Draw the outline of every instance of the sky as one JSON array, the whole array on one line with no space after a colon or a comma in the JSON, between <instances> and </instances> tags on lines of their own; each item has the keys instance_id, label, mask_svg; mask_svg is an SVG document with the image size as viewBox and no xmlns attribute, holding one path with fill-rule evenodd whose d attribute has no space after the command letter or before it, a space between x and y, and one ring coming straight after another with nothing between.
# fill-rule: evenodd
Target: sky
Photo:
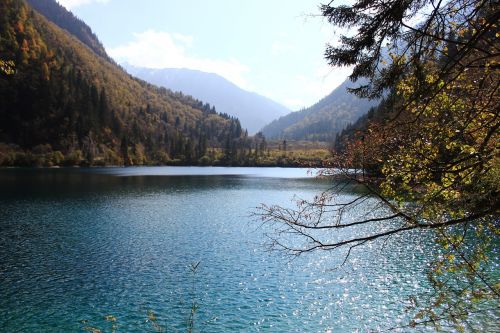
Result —
<instances>
[{"instance_id":1,"label":"sky","mask_svg":"<svg viewBox=\"0 0 500 333\"><path fill-rule=\"evenodd\" d=\"M350 68L331 68L323 56L327 43L337 43L339 35L330 24L319 15L319 7L321 0L111 0L57 0L88 24L104 45L110 56L120 63L127 62L133 66L156 68L189 68L219 74L244 89L264 95L294 110L310 106L335 89L350 73Z\"/></svg>"}]
</instances>

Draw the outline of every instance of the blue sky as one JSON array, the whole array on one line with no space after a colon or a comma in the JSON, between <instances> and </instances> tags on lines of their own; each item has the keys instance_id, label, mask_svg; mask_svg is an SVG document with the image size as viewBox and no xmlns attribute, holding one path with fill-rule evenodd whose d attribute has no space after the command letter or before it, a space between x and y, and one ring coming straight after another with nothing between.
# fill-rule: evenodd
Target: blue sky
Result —
<instances>
[{"instance_id":1,"label":"blue sky","mask_svg":"<svg viewBox=\"0 0 500 333\"><path fill-rule=\"evenodd\" d=\"M109 54L118 62L126 62L138 66L156 68L188 68L217 73L243 88L271 98L294 110L310 106L329 93L351 73L349 68L330 68L323 57L326 42L337 43L338 36L331 25L318 15L320 0L106 0L58 0L91 27L103 43Z\"/></svg>"}]
</instances>

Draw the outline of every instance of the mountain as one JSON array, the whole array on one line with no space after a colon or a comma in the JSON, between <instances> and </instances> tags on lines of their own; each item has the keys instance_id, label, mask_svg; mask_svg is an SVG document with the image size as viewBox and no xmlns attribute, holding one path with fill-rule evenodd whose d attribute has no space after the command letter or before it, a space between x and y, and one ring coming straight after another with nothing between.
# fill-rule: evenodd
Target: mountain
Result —
<instances>
[{"instance_id":1,"label":"mountain","mask_svg":"<svg viewBox=\"0 0 500 333\"><path fill-rule=\"evenodd\" d=\"M310 107L297 112L293 112L274 121L264 127L262 131L265 136L272 139L316 140L319 141L330 141L334 139L336 134L338 133L349 124L355 121L364 114L372 107L379 103L377 102L359 98L347 91L347 88L355 85L350 80L346 80L330 94L322 99L317 103Z\"/></svg>"},{"instance_id":2,"label":"mountain","mask_svg":"<svg viewBox=\"0 0 500 333\"><path fill-rule=\"evenodd\" d=\"M183 163L194 163L206 154L208 148L227 146L244 135L238 119L217 113L200 101L185 95L154 86L131 76L109 59L91 29L53 0L30 0L31 7L24 0L0 0L0 63L13 63L14 74L4 70L0 72L0 165L62 164L128 164L163 163L175 158ZM35 10L50 11L53 22ZM86 32L72 34L71 31Z\"/></svg>"},{"instance_id":3,"label":"mountain","mask_svg":"<svg viewBox=\"0 0 500 333\"><path fill-rule=\"evenodd\" d=\"M140 68L125 64L123 66L129 73L142 79L148 82L190 95L198 99L205 101L214 106L218 111L238 118L241 122L242 127L247 128L249 133L253 134L260 130L263 126L276 119L290 112L286 107L265 97L255 93L246 91L220 76L216 74L187 69L156 69Z\"/></svg>"},{"instance_id":4,"label":"mountain","mask_svg":"<svg viewBox=\"0 0 500 333\"><path fill-rule=\"evenodd\" d=\"M354 122L348 125L335 136L334 148L337 152L346 151L348 144L353 142L358 138L364 136L371 124L383 124L385 123L394 116L394 105L397 105L399 97L393 93L389 93L381 99L379 104L369 109L367 113L363 115Z\"/></svg>"},{"instance_id":5,"label":"mountain","mask_svg":"<svg viewBox=\"0 0 500 333\"><path fill-rule=\"evenodd\" d=\"M98 55L109 60L111 60L107 54L102 44L97 37L88 26L60 4L53 0L26 0L29 5L34 9L61 28L68 31L71 34L76 37Z\"/></svg>"}]
</instances>

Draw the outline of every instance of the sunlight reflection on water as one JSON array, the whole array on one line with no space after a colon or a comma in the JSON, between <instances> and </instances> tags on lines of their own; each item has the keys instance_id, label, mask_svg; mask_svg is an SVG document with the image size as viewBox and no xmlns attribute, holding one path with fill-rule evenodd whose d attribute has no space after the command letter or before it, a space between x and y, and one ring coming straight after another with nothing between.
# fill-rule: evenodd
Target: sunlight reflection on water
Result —
<instances>
[{"instance_id":1,"label":"sunlight reflection on water","mask_svg":"<svg viewBox=\"0 0 500 333\"><path fill-rule=\"evenodd\" d=\"M249 217L249 212L262 202L290 205L293 195L310 198L328 186L328 182L307 178L307 169L278 169L252 168L227 175L225 170L212 170L210 175L193 175L197 169L181 168L164 170L160 168L107 168L75 170L0 170L0 288L0 329L5 332L78 331L88 324L110 329L103 316L110 314L116 317L119 331L142 331L152 327L146 322L148 310L152 310L167 331L184 331L193 299L200 305L195 319L197 330L204 332L349 332L392 327L408 321L409 315L405 310L410 295L427 291L425 272L430 244L423 243L420 237L396 236L383 249L380 243L355 252L345 266L335 269L343 259L342 252L318 252L291 260L276 253L266 252L262 245L264 229ZM189 264L200 261L196 277L191 274Z\"/></svg>"}]
</instances>

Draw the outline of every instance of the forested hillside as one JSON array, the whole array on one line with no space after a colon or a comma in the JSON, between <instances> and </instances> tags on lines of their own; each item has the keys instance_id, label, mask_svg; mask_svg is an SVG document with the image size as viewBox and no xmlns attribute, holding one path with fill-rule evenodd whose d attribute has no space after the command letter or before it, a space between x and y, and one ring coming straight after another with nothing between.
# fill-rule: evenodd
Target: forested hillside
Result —
<instances>
[{"instance_id":1,"label":"forested hillside","mask_svg":"<svg viewBox=\"0 0 500 333\"><path fill-rule=\"evenodd\" d=\"M297 112L293 112L272 122L263 129L263 134L267 137L277 139L311 140L324 141L332 141L339 132L349 124L354 122L372 107L377 104L376 102L359 98L347 91L347 88L357 86L357 83L346 80L330 94L311 107Z\"/></svg>"},{"instance_id":2,"label":"forested hillside","mask_svg":"<svg viewBox=\"0 0 500 333\"><path fill-rule=\"evenodd\" d=\"M129 65L124 65L124 67L129 73L142 79L150 83L165 87L175 91L180 91L215 106L219 112L226 113L239 119L243 127L248 129L250 134L254 134L260 130L268 123L290 112L286 107L276 102L258 94L244 90L219 75L195 70L171 68L160 69L140 68Z\"/></svg>"},{"instance_id":3,"label":"forested hillside","mask_svg":"<svg viewBox=\"0 0 500 333\"><path fill-rule=\"evenodd\" d=\"M393 106L397 97L393 94L390 95L382 99L378 105L371 107L367 113L363 115L354 122L349 124L341 131L337 133L333 142L333 146L337 152L345 151L349 142L361 137L366 133L370 125L374 123L382 123L393 117Z\"/></svg>"},{"instance_id":4,"label":"forested hillside","mask_svg":"<svg viewBox=\"0 0 500 333\"><path fill-rule=\"evenodd\" d=\"M97 37L86 24L54 0L26 0L29 5L52 22L61 28L67 31L76 37L98 55L107 59L110 60L102 44Z\"/></svg>"},{"instance_id":5,"label":"forested hillside","mask_svg":"<svg viewBox=\"0 0 500 333\"><path fill-rule=\"evenodd\" d=\"M237 119L219 114L212 108L193 98L145 83L130 76L109 60L101 45L86 25L53 1L30 0L39 8L43 8L56 23L67 30L62 29L20 0L0 0L0 58L3 63L12 63L13 70L0 72L0 165L105 164L123 164L163 163L175 158L182 163L194 163L206 154L208 148L229 146L245 134ZM67 31L78 31L73 36Z\"/></svg>"}]
</instances>

